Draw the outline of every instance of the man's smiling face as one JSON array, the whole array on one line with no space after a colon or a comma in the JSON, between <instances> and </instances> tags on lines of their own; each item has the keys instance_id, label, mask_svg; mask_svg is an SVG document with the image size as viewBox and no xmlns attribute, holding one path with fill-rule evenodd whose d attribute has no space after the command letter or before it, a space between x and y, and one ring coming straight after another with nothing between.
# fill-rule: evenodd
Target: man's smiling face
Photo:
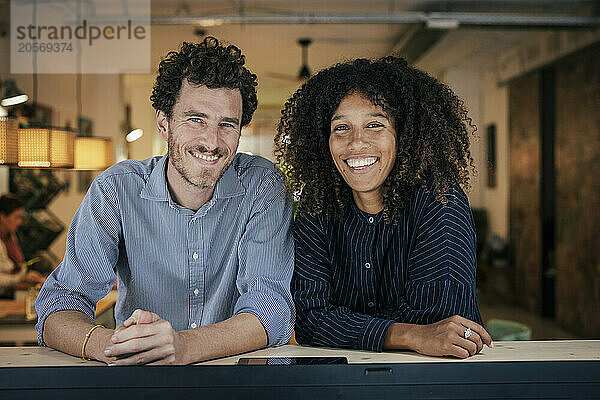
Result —
<instances>
[{"instance_id":1,"label":"man's smiling face","mask_svg":"<svg viewBox=\"0 0 600 400\"><path fill-rule=\"evenodd\" d=\"M193 85L184 79L178 99L174 106L171 118L167 118L160 110L157 117L162 120L163 129L159 120L159 128L163 137L168 143L168 151L170 167L172 166L186 183L200 189L214 188L216 183L231 164L235 156L238 146L241 127L242 109L242 101L240 91L236 89L220 88L211 89L203 85ZM175 182L169 182L172 186Z\"/></svg>"}]
</instances>

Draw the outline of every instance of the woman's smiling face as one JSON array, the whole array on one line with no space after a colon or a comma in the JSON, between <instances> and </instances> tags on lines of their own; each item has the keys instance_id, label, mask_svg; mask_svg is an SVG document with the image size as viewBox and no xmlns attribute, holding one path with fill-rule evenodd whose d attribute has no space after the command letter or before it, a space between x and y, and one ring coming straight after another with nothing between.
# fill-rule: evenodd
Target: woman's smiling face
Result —
<instances>
[{"instance_id":1,"label":"woman's smiling face","mask_svg":"<svg viewBox=\"0 0 600 400\"><path fill-rule=\"evenodd\" d=\"M353 92L342 99L331 120L331 133L329 139L329 148L335 164L345 181L353 190L355 198L367 193L381 195L381 186L393 168L396 157L396 135L393 118L383 111L381 107L375 105L361 93Z\"/></svg>"}]
</instances>

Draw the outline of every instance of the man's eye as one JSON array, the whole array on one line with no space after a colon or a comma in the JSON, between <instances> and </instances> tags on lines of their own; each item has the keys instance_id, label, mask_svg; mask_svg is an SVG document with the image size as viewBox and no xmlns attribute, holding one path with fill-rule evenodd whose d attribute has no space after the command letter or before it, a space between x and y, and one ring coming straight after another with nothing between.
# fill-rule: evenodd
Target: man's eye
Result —
<instances>
[{"instance_id":1,"label":"man's eye","mask_svg":"<svg viewBox=\"0 0 600 400\"><path fill-rule=\"evenodd\" d=\"M378 122L372 122L367 125L368 128L374 128L383 127L384 125Z\"/></svg>"},{"instance_id":2,"label":"man's eye","mask_svg":"<svg viewBox=\"0 0 600 400\"><path fill-rule=\"evenodd\" d=\"M202 119L201 118L191 117L193 118L189 118L188 121L196 123L201 123L202 121Z\"/></svg>"},{"instance_id":3,"label":"man's eye","mask_svg":"<svg viewBox=\"0 0 600 400\"><path fill-rule=\"evenodd\" d=\"M235 128L235 126L231 123L224 122L219 125L226 128Z\"/></svg>"}]
</instances>

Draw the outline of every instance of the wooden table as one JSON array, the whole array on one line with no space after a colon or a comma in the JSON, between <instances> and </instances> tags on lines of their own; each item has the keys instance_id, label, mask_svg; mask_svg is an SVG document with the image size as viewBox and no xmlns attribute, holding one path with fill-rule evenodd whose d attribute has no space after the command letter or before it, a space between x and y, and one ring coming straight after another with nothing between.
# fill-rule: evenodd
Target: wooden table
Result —
<instances>
[{"instance_id":1,"label":"wooden table","mask_svg":"<svg viewBox=\"0 0 600 400\"><path fill-rule=\"evenodd\" d=\"M27 321L25 313L25 300L0 300L0 343L11 343L20 346L27 344L33 344L37 343L37 332L35 329L36 319ZM118 292L115 289L97 303L96 312L96 317L112 306L116 301L118 297Z\"/></svg>"},{"instance_id":2,"label":"wooden table","mask_svg":"<svg viewBox=\"0 0 600 400\"><path fill-rule=\"evenodd\" d=\"M386 352L382 353L289 345L206 362L191 366L137 367L107 367L98 362L87 362L44 347L0 348L0 399L20 398L26 394L32 397L91 398L132 398L187 397L212 399L249 398L311 399L316 398L362 399L383 398L600 398L600 340L583 341L497 342L493 349L485 348L481 354L464 360L423 356L409 351ZM240 357L341 357L348 358L348 365L235 365Z\"/></svg>"}]
</instances>

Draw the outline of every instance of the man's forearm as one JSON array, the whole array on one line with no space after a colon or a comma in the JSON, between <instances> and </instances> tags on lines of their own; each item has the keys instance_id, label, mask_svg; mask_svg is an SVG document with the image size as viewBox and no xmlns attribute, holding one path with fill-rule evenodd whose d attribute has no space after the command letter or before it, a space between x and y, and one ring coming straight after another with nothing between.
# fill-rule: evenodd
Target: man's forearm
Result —
<instances>
[{"instance_id":1,"label":"man's forearm","mask_svg":"<svg viewBox=\"0 0 600 400\"><path fill-rule=\"evenodd\" d=\"M186 364L232 355L263 348L267 345L267 335L263 326L255 315L248 313L241 313L226 320L218 323L191 330L181 331L179 333L183 341L184 353L183 363Z\"/></svg>"},{"instance_id":2,"label":"man's forearm","mask_svg":"<svg viewBox=\"0 0 600 400\"><path fill-rule=\"evenodd\" d=\"M43 334L43 339L47 346L72 355L82 357L82 348L85 337L94 324L87 315L78 311L68 310L66 311L59 311L48 316L44 323ZM90 336L86 345L85 355L89 358L105 362L110 362L110 359L104 355L104 350L110 341L113 330L100 327L94 330Z\"/></svg>"}]
</instances>

